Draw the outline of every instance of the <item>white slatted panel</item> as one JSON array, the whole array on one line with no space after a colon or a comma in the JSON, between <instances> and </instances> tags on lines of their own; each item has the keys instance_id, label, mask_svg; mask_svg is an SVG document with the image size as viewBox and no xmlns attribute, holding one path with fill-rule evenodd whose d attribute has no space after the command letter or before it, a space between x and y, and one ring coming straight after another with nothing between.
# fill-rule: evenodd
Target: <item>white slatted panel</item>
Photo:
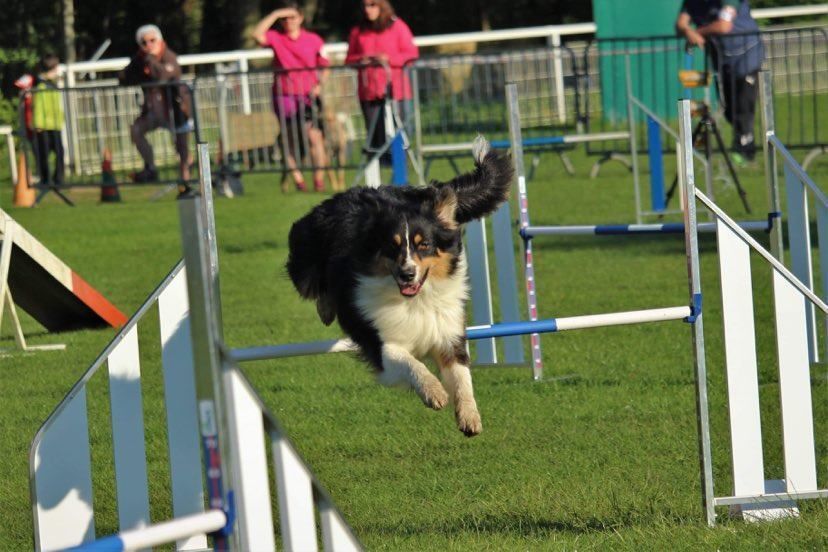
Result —
<instances>
[{"instance_id":1,"label":"white slatted panel","mask_svg":"<svg viewBox=\"0 0 828 552\"><path fill-rule=\"evenodd\" d=\"M488 252L484 220L478 219L466 224L466 255L468 263L471 291L472 325L488 325L493 323L493 313L491 295L491 286L489 274ZM480 364L493 364L497 362L497 358L494 338L476 340L475 347L476 354L475 363Z\"/></svg>"},{"instance_id":2,"label":"white slatted panel","mask_svg":"<svg viewBox=\"0 0 828 552\"><path fill-rule=\"evenodd\" d=\"M310 552L318 550L311 475L286 438L276 438L273 443L274 460L277 483L280 514L281 532L285 550L290 551Z\"/></svg>"},{"instance_id":3,"label":"white slatted panel","mask_svg":"<svg viewBox=\"0 0 828 552\"><path fill-rule=\"evenodd\" d=\"M728 392L733 465L734 495L757 495L765 492L764 475L754 323L751 270L748 245L723 223L717 219L717 237L719 250Z\"/></svg>"},{"instance_id":4,"label":"white slatted panel","mask_svg":"<svg viewBox=\"0 0 828 552\"><path fill-rule=\"evenodd\" d=\"M144 527L149 523L148 483L146 461L137 326L134 326L124 337L108 357L111 420L119 519L120 531Z\"/></svg>"},{"instance_id":5,"label":"white slatted panel","mask_svg":"<svg viewBox=\"0 0 828 552\"><path fill-rule=\"evenodd\" d=\"M500 309L502 322L520 322L520 311L518 303L517 273L513 238L515 234L512 225L510 203L506 202L492 215L492 226L494 237L494 245ZM509 336L501 339L504 351L503 360L510 364L520 364L524 362L523 340L522 336Z\"/></svg>"},{"instance_id":6,"label":"white slatted panel","mask_svg":"<svg viewBox=\"0 0 828 552\"><path fill-rule=\"evenodd\" d=\"M333 504L324 499L319 501L319 512L322 529L324 550L330 552L356 552L362 549L353 537L350 530L341 517Z\"/></svg>"},{"instance_id":7,"label":"white slatted panel","mask_svg":"<svg viewBox=\"0 0 828 552\"><path fill-rule=\"evenodd\" d=\"M71 400L43 435L34 452L33 471L35 550L54 550L66 548L93 540L95 535L92 495L91 465L85 388L82 388Z\"/></svg>"},{"instance_id":8,"label":"white slatted panel","mask_svg":"<svg viewBox=\"0 0 828 552\"><path fill-rule=\"evenodd\" d=\"M233 459L233 467L236 473L236 505L238 509L238 525L241 537L241 549L246 550L267 551L275 549L265 438L262 413L257 402L235 369L229 373L228 397L230 417L229 422L232 426L231 434L237 438L234 448L239 457Z\"/></svg>"},{"instance_id":9,"label":"white slatted panel","mask_svg":"<svg viewBox=\"0 0 828 552\"><path fill-rule=\"evenodd\" d=\"M784 167L785 174L788 216L788 237L792 271L809 289L813 289L812 265L807 197L804 186L785 162ZM809 303L806 308L805 314L808 328L810 359L815 363L818 359L818 349L816 335L816 327L813 306Z\"/></svg>"},{"instance_id":10,"label":"white slatted panel","mask_svg":"<svg viewBox=\"0 0 828 552\"><path fill-rule=\"evenodd\" d=\"M808 330L805 320L805 300L801 293L774 269L774 285L777 339L779 356L781 411L782 410L787 491L808 491L817 489L813 420L808 349Z\"/></svg>"},{"instance_id":11,"label":"white slatted panel","mask_svg":"<svg viewBox=\"0 0 828 552\"><path fill-rule=\"evenodd\" d=\"M190 332L189 311L186 282L186 273L183 268L158 298L159 318L167 425L173 512L174 518L204 512L204 491L202 479L201 460L195 389L195 380ZM206 535L202 534L177 541L177 550L184 551L206 549L208 545Z\"/></svg>"}]
</instances>

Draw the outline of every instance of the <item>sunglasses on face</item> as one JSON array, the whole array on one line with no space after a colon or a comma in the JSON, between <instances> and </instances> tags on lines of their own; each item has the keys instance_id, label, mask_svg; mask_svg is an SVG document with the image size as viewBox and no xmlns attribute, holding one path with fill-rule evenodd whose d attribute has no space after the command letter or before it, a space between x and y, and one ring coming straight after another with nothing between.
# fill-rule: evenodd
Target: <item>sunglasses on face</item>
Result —
<instances>
[{"instance_id":1,"label":"sunglasses on face","mask_svg":"<svg viewBox=\"0 0 828 552\"><path fill-rule=\"evenodd\" d=\"M139 43L144 46L155 43L159 40L156 38L151 38L149 39L142 39Z\"/></svg>"},{"instance_id":2,"label":"sunglasses on face","mask_svg":"<svg viewBox=\"0 0 828 552\"><path fill-rule=\"evenodd\" d=\"M378 4L374 2L363 3L363 9L378 7Z\"/></svg>"}]
</instances>

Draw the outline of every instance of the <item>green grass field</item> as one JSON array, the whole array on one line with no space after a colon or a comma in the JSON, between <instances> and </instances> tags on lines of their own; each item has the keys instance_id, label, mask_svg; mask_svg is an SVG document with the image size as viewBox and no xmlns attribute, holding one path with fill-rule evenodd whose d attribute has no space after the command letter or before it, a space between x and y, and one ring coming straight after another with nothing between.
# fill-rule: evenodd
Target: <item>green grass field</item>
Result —
<instances>
[{"instance_id":1,"label":"green grass field","mask_svg":"<svg viewBox=\"0 0 828 552\"><path fill-rule=\"evenodd\" d=\"M715 530L704 525L700 501L690 329L686 323L672 322L545 335L542 340L547 382L533 383L529 367L481 367L472 371L485 431L471 440L456 431L452 411L429 411L412 392L378 386L364 365L345 355L250 363L244 369L368 549L407 550L744 549L824 549L828 544L828 509L825 502L804 502L801 519L753 525L725 518ZM317 194L281 194L276 176L245 177L246 196L216 203L225 338L232 347L316 340L340 335L319 322L313 305L301 302L283 272L289 225L323 197ZM98 205L96 191L73 190L78 207L68 209L51 196L38 209L12 209L7 185L3 188L0 204L43 243L129 315L133 312L181 256L176 204L170 195L157 202L146 201L152 190L123 190L124 204ZM542 318L688 304L683 240L679 236L665 237L536 239L536 271ZM28 474L28 445L41 423L113 336L111 329L49 335L25 315L23 321L32 343L66 342L66 351L8 355L0 360L3 400L0 410L0 491L0 550L24 550L33 547ZM555 156L545 156L530 187L530 213L534 224L633 222L632 179L619 164L606 164L597 180L586 178L591 160L578 151L573 156L579 176L567 177ZM716 493L731 494L731 480L715 236L701 238ZM152 516L157 522L170 517L157 324L147 323L140 334ZM754 275L767 478L783 477L776 363L769 270L756 260ZM97 535L117 532L105 373L91 380L90 414ZM818 475L822 488L828 481L828 368L814 364L812 372ZM741 171L757 218L764 218L767 201L760 167ZM746 218L734 191L717 182L717 200L736 218ZM823 157L812 174L818 183L828 179L828 159ZM0 339L0 348L14 347L7 321ZM448 166L436 163L432 177L448 176ZM675 168L667 158L668 181Z\"/></svg>"}]
</instances>

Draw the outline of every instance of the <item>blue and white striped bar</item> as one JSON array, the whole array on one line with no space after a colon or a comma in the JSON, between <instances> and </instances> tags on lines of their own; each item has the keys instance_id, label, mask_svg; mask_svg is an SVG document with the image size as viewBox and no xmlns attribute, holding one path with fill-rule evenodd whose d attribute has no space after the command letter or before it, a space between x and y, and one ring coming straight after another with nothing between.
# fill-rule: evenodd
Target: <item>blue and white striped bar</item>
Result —
<instances>
[{"instance_id":1,"label":"blue and white striped bar","mask_svg":"<svg viewBox=\"0 0 828 552\"><path fill-rule=\"evenodd\" d=\"M553 226L530 226L520 232L523 237L575 235L619 235L642 234L684 234L684 223L676 223L643 224L593 225ZM747 231L768 231L771 225L766 221L748 221L739 223L740 227ZM698 232L716 232L716 223L709 223L698 223Z\"/></svg>"},{"instance_id":2,"label":"blue and white striped bar","mask_svg":"<svg viewBox=\"0 0 828 552\"><path fill-rule=\"evenodd\" d=\"M146 549L177 541L195 535L214 532L224 528L227 523L227 518L224 512L220 510L210 510L202 513L186 516L165 522L103 538L69 549L78 552L122 552Z\"/></svg>"},{"instance_id":3,"label":"blue and white striped bar","mask_svg":"<svg viewBox=\"0 0 828 552\"><path fill-rule=\"evenodd\" d=\"M526 138L521 141L523 147L533 147L549 145L556 145L582 143L594 141L623 140L630 139L630 133L627 131L610 132L555 136ZM422 145L422 153L437 153L470 152L472 147L472 142L465 142L464 143L436 144ZM511 147L511 140L492 140L490 143L491 147L497 149L507 149Z\"/></svg>"},{"instance_id":4,"label":"blue and white striped bar","mask_svg":"<svg viewBox=\"0 0 828 552\"><path fill-rule=\"evenodd\" d=\"M675 320L682 320L691 316L691 308L687 306L673 307L593 315L589 315L513 323L506 323L483 326L467 327L467 339L471 340L495 337L501 337L534 333L547 333L600 327Z\"/></svg>"},{"instance_id":5,"label":"blue and white striped bar","mask_svg":"<svg viewBox=\"0 0 828 552\"><path fill-rule=\"evenodd\" d=\"M689 306L673 307L551 319L494 324L468 327L466 338L472 340L555 332L588 328L685 319L693 314ZM358 347L348 339L333 340L281 345L244 348L230 350L230 356L233 362L245 362L299 356L356 351Z\"/></svg>"}]
</instances>

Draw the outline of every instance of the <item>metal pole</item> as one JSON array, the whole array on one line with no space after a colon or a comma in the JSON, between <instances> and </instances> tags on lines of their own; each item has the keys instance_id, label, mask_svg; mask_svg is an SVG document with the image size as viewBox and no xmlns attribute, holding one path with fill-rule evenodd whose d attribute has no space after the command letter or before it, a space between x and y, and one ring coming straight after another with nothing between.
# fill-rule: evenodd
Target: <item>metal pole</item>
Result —
<instances>
[{"instance_id":1,"label":"metal pole","mask_svg":"<svg viewBox=\"0 0 828 552\"><path fill-rule=\"evenodd\" d=\"M640 179L637 149L637 132L635 120L635 112L632 98L631 63L630 56L628 53L625 58L627 99L627 111L632 169L633 173L634 197L635 205L636 223L640 225L643 221L640 194Z\"/></svg>"},{"instance_id":2,"label":"metal pole","mask_svg":"<svg viewBox=\"0 0 828 552\"><path fill-rule=\"evenodd\" d=\"M245 115L249 115L252 112L249 80L248 71L249 70L248 61L246 58L241 58L239 62L240 79L242 99L242 110Z\"/></svg>"},{"instance_id":3,"label":"metal pole","mask_svg":"<svg viewBox=\"0 0 828 552\"><path fill-rule=\"evenodd\" d=\"M690 298L691 303L696 309L691 327L695 368L695 378L700 475L702 492L702 503L708 526L715 526L715 514L709 415L706 364L704 342L703 319L701 310L702 298L697 227L695 180L693 161L692 127L689 100L680 100L678 104L679 126L679 142L678 171L680 188L684 196L685 207L684 212L685 240Z\"/></svg>"},{"instance_id":4,"label":"metal pole","mask_svg":"<svg viewBox=\"0 0 828 552\"><path fill-rule=\"evenodd\" d=\"M517 181L518 207L521 230L529 226L528 203L523 155L522 138L520 123L520 116L516 84L510 82L506 87L507 106L509 115L509 124L512 153ZM538 321L538 315L534 267L531 238L527 236L524 240L524 261L529 321ZM539 334L533 333L530 337L531 348L533 363L533 377L536 381L542 379L543 367Z\"/></svg>"},{"instance_id":5,"label":"metal pole","mask_svg":"<svg viewBox=\"0 0 828 552\"><path fill-rule=\"evenodd\" d=\"M566 108L563 69L561 51L561 35L557 32L548 37L548 43L553 49L553 59L554 75L556 91L557 106L559 122L563 125L566 121Z\"/></svg>"},{"instance_id":6,"label":"metal pole","mask_svg":"<svg viewBox=\"0 0 828 552\"><path fill-rule=\"evenodd\" d=\"M178 202L190 307L191 330L199 421L210 508L228 511L231 507L233 485L231 460L233 456L231 449L232 440L228 432L228 413L220 351L221 335L220 320L215 299L214 263L212 257L213 246L209 242L209 222L206 214L205 198L197 196L188 197L184 196ZM207 144L199 144L199 154L201 189L205 190L209 185L209 163L202 165ZM238 543L233 536L217 534L215 538L215 550L225 550L238 547Z\"/></svg>"},{"instance_id":7,"label":"metal pole","mask_svg":"<svg viewBox=\"0 0 828 552\"><path fill-rule=\"evenodd\" d=\"M770 249L775 258L784 263L784 246L783 241L781 207L778 184L778 171L776 155L776 151L769 139L771 136L775 135L775 119L772 88L772 74L768 71L759 72L760 100L762 119L762 142L765 161L765 173L768 195L770 221L772 225L770 240Z\"/></svg>"},{"instance_id":8,"label":"metal pole","mask_svg":"<svg viewBox=\"0 0 828 552\"><path fill-rule=\"evenodd\" d=\"M420 167L418 174L419 183L422 187L426 184L425 179L426 174L423 174L424 161L421 113L418 72L416 66L411 65L411 83L413 91L413 108L414 128L416 147L416 156L418 167Z\"/></svg>"}]
</instances>

